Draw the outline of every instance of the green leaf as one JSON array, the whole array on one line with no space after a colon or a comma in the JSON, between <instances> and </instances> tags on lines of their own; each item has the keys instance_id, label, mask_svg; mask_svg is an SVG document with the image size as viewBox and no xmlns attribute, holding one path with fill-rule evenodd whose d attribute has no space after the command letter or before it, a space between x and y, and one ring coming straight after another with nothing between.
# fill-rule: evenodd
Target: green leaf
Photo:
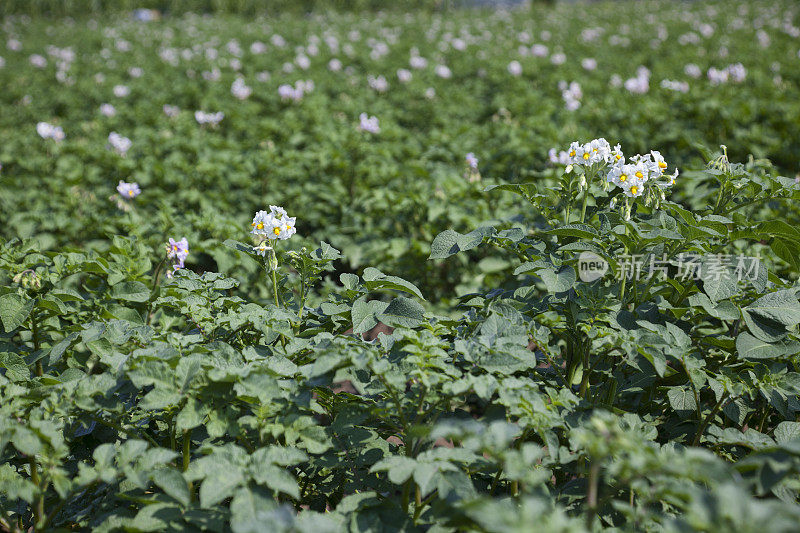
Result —
<instances>
[{"instance_id":1,"label":"green leaf","mask_svg":"<svg viewBox=\"0 0 800 533\"><path fill-rule=\"evenodd\" d=\"M368 290L388 289L392 289L412 294L424 300L421 291L413 284L399 277L386 275L376 268L369 267L364 270L362 277Z\"/></svg>"},{"instance_id":2,"label":"green leaf","mask_svg":"<svg viewBox=\"0 0 800 533\"><path fill-rule=\"evenodd\" d=\"M173 468L163 468L156 471L152 476L152 481L168 495L176 500L184 507L188 507L191 500L191 495L186 481L181 472Z\"/></svg>"},{"instance_id":3,"label":"green leaf","mask_svg":"<svg viewBox=\"0 0 800 533\"><path fill-rule=\"evenodd\" d=\"M562 266L557 270L550 268L538 270L537 273L541 278L549 292L554 293L564 292L572 288L577 278L573 266Z\"/></svg>"},{"instance_id":4,"label":"green leaf","mask_svg":"<svg viewBox=\"0 0 800 533\"><path fill-rule=\"evenodd\" d=\"M800 423L792 421L783 421L776 426L774 433L775 439L779 445L799 438L800 438Z\"/></svg>"},{"instance_id":5,"label":"green leaf","mask_svg":"<svg viewBox=\"0 0 800 533\"><path fill-rule=\"evenodd\" d=\"M284 468L267 463L260 463L254 461L251 467L251 471L254 481L262 485L269 487L277 492L281 492L290 496L296 499L300 498L299 487L294 477Z\"/></svg>"},{"instance_id":6,"label":"green leaf","mask_svg":"<svg viewBox=\"0 0 800 533\"><path fill-rule=\"evenodd\" d=\"M578 223L570 223L545 232L543 232L550 235L575 237L583 239L591 239L599 235L595 228L586 224Z\"/></svg>"},{"instance_id":7,"label":"green leaf","mask_svg":"<svg viewBox=\"0 0 800 533\"><path fill-rule=\"evenodd\" d=\"M149 300L150 296L150 290L144 283L136 281L126 281L113 286L110 292L110 296L117 299L134 302L145 302Z\"/></svg>"},{"instance_id":8,"label":"green leaf","mask_svg":"<svg viewBox=\"0 0 800 533\"><path fill-rule=\"evenodd\" d=\"M15 293L10 293L0 296L0 320L5 331L9 332L13 331L23 324L28 317L32 309L34 304L33 300Z\"/></svg>"},{"instance_id":9,"label":"green leaf","mask_svg":"<svg viewBox=\"0 0 800 533\"><path fill-rule=\"evenodd\" d=\"M355 301L351 311L351 315L353 326L353 333L360 334L368 331L377 325L378 322L377 315L385 311L389 304L378 300L366 301L365 296Z\"/></svg>"},{"instance_id":10,"label":"green leaf","mask_svg":"<svg viewBox=\"0 0 800 533\"><path fill-rule=\"evenodd\" d=\"M408 298L399 297L391 301L383 312L377 316L378 320L392 327L413 327L418 325L424 321L424 309L420 303Z\"/></svg>"},{"instance_id":11,"label":"green leaf","mask_svg":"<svg viewBox=\"0 0 800 533\"><path fill-rule=\"evenodd\" d=\"M759 298L753 302L744 309L750 314L754 314L767 319L782 324L788 328L791 328L800 323L800 304L796 296L796 290L791 289L789 290L782 290L767 294Z\"/></svg>"},{"instance_id":12,"label":"green leaf","mask_svg":"<svg viewBox=\"0 0 800 533\"><path fill-rule=\"evenodd\" d=\"M231 502L230 508L231 516L231 528L234 533L260 533L271 527L268 525L275 525L275 519L273 513L277 506L272 495L259 488L242 488L237 490Z\"/></svg>"},{"instance_id":13,"label":"green leaf","mask_svg":"<svg viewBox=\"0 0 800 533\"><path fill-rule=\"evenodd\" d=\"M437 235L431 245L431 252L428 259L445 259L459 252L460 251L457 245L458 240L461 234L453 230L449 229Z\"/></svg>"},{"instance_id":14,"label":"green leaf","mask_svg":"<svg viewBox=\"0 0 800 533\"><path fill-rule=\"evenodd\" d=\"M673 409L683 416L685 416L692 412L696 411L697 407L693 393L688 387L674 387L669 389L667 394L669 402Z\"/></svg>"},{"instance_id":15,"label":"green leaf","mask_svg":"<svg viewBox=\"0 0 800 533\"><path fill-rule=\"evenodd\" d=\"M27 381L30 377L30 371L23 357L15 353L7 352L0 352L0 368L6 368L5 375L10 381Z\"/></svg>"},{"instance_id":16,"label":"green leaf","mask_svg":"<svg viewBox=\"0 0 800 533\"><path fill-rule=\"evenodd\" d=\"M379 461L369 470L372 472L387 471L389 480L398 486L408 480L413 474L417 464L415 460L409 457L401 456L393 456Z\"/></svg>"},{"instance_id":17,"label":"green leaf","mask_svg":"<svg viewBox=\"0 0 800 533\"><path fill-rule=\"evenodd\" d=\"M772 343L761 340L746 332L741 332L736 340L736 347L739 357L745 359L765 359L778 357L784 354L784 350Z\"/></svg>"}]
</instances>

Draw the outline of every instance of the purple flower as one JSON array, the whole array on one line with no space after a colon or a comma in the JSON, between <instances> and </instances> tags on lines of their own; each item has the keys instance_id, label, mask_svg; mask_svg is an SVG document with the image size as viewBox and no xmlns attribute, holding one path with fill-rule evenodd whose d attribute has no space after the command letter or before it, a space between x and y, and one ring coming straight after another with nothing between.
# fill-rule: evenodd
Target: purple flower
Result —
<instances>
[{"instance_id":1,"label":"purple flower","mask_svg":"<svg viewBox=\"0 0 800 533\"><path fill-rule=\"evenodd\" d=\"M466 154L465 158L468 165L471 169L476 170L478 167L478 158L474 155L475 154L471 152Z\"/></svg>"},{"instance_id":2,"label":"purple flower","mask_svg":"<svg viewBox=\"0 0 800 533\"><path fill-rule=\"evenodd\" d=\"M118 185L116 189L122 197L126 199L130 199L134 198L139 195L141 191L137 183L133 182L129 183L120 180Z\"/></svg>"},{"instance_id":3,"label":"purple flower","mask_svg":"<svg viewBox=\"0 0 800 533\"><path fill-rule=\"evenodd\" d=\"M179 268L184 268L184 262L189 253L188 240L184 237L177 242L173 238L169 238L169 242L167 246L167 257L171 259L175 259Z\"/></svg>"}]
</instances>

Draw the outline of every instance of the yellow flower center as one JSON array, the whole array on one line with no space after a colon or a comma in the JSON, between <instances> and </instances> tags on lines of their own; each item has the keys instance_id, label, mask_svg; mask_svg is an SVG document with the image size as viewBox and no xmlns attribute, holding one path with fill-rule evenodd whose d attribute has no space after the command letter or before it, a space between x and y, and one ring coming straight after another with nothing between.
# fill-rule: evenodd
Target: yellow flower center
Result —
<instances>
[{"instance_id":1,"label":"yellow flower center","mask_svg":"<svg viewBox=\"0 0 800 533\"><path fill-rule=\"evenodd\" d=\"M638 187L636 186L632 186L630 190L633 195L634 193L634 195L638 193Z\"/></svg>"},{"instance_id":2,"label":"yellow flower center","mask_svg":"<svg viewBox=\"0 0 800 533\"><path fill-rule=\"evenodd\" d=\"M574 157L576 154L575 150L573 150L569 153L570 157Z\"/></svg>"},{"instance_id":3,"label":"yellow flower center","mask_svg":"<svg viewBox=\"0 0 800 533\"><path fill-rule=\"evenodd\" d=\"M134 191L133 190L129 190L128 193L130 197L133 197L134 193Z\"/></svg>"},{"instance_id":4,"label":"yellow flower center","mask_svg":"<svg viewBox=\"0 0 800 533\"><path fill-rule=\"evenodd\" d=\"M625 174L621 174L620 176L620 180L621 182L625 182L627 179L627 175Z\"/></svg>"},{"instance_id":5,"label":"yellow flower center","mask_svg":"<svg viewBox=\"0 0 800 533\"><path fill-rule=\"evenodd\" d=\"M638 178L642 178L643 176L643 175L641 171L637 171L635 174L636 177Z\"/></svg>"},{"instance_id":6,"label":"yellow flower center","mask_svg":"<svg viewBox=\"0 0 800 533\"><path fill-rule=\"evenodd\" d=\"M590 156L589 153L584 153L583 155L583 159L586 160L588 160Z\"/></svg>"},{"instance_id":7,"label":"yellow flower center","mask_svg":"<svg viewBox=\"0 0 800 533\"><path fill-rule=\"evenodd\" d=\"M174 245L173 247L173 251L178 251L178 249L177 245Z\"/></svg>"},{"instance_id":8,"label":"yellow flower center","mask_svg":"<svg viewBox=\"0 0 800 533\"><path fill-rule=\"evenodd\" d=\"M259 222L256 226L256 228L260 230L263 229L264 226L263 223Z\"/></svg>"},{"instance_id":9,"label":"yellow flower center","mask_svg":"<svg viewBox=\"0 0 800 533\"><path fill-rule=\"evenodd\" d=\"M658 163L659 168L665 169L666 167L667 169L667 164L663 161Z\"/></svg>"},{"instance_id":10,"label":"yellow flower center","mask_svg":"<svg viewBox=\"0 0 800 533\"><path fill-rule=\"evenodd\" d=\"M622 157L621 155L617 154L615 156L616 160L620 160Z\"/></svg>"},{"instance_id":11,"label":"yellow flower center","mask_svg":"<svg viewBox=\"0 0 800 533\"><path fill-rule=\"evenodd\" d=\"M277 227L273 229L273 232L276 236L280 234L280 229L281 228Z\"/></svg>"}]
</instances>

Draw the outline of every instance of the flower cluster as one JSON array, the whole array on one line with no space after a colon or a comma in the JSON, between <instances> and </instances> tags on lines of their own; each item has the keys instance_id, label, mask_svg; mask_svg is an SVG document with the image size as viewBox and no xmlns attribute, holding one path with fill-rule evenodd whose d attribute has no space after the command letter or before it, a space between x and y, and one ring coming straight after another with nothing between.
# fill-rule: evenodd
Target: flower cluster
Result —
<instances>
[{"instance_id":1,"label":"flower cluster","mask_svg":"<svg viewBox=\"0 0 800 533\"><path fill-rule=\"evenodd\" d=\"M465 161L467 165L466 177L470 183L474 183L481 180L481 176L478 167L479 160L474 153L470 152L465 155Z\"/></svg>"},{"instance_id":2,"label":"flower cluster","mask_svg":"<svg viewBox=\"0 0 800 533\"><path fill-rule=\"evenodd\" d=\"M224 119L224 112L209 113L201 111L195 111L195 117L196 121L200 124L209 124L215 126Z\"/></svg>"},{"instance_id":3,"label":"flower cluster","mask_svg":"<svg viewBox=\"0 0 800 533\"><path fill-rule=\"evenodd\" d=\"M174 262L172 271L167 271L167 277L171 278L174 272L185 267L185 260L189 254L188 240L184 237L178 241L176 241L172 238L169 239L169 243L166 245L167 259L173 259Z\"/></svg>"},{"instance_id":4,"label":"flower cluster","mask_svg":"<svg viewBox=\"0 0 800 533\"><path fill-rule=\"evenodd\" d=\"M712 66L707 72L707 76L711 85L717 85L726 83L730 80L736 83L740 83L744 81L746 77L746 70L740 62L735 64L732 64L723 69L718 69Z\"/></svg>"},{"instance_id":5,"label":"flower cluster","mask_svg":"<svg viewBox=\"0 0 800 533\"><path fill-rule=\"evenodd\" d=\"M562 92L562 97L565 103L566 110L575 111L581 106L581 101L583 94L580 85L576 82L571 82L568 84L564 81L559 82L559 88Z\"/></svg>"},{"instance_id":6,"label":"flower cluster","mask_svg":"<svg viewBox=\"0 0 800 533\"><path fill-rule=\"evenodd\" d=\"M313 91L315 87L313 80L298 80L294 86L287 84L283 84L278 87L278 93L282 100L286 101L287 100L300 101L304 95Z\"/></svg>"},{"instance_id":7,"label":"flower cluster","mask_svg":"<svg viewBox=\"0 0 800 533\"><path fill-rule=\"evenodd\" d=\"M266 211L262 210L257 212L251 224L251 234L263 239L255 249L262 257L270 247L265 244L267 240L286 240L293 236L296 232L295 223L297 217L289 217L284 208L277 206L269 205L270 211Z\"/></svg>"},{"instance_id":8,"label":"flower cluster","mask_svg":"<svg viewBox=\"0 0 800 533\"><path fill-rule=\"evenodd\" d=\"M37 132L42 138L46 139L50 138L58 142L62 141L65 137L63 129L59 126L55 126L45 122L38 122L36 128Z\"/></svg>"},{"instance_id":9,"label":"flower cluster","mask_svg":"<svg viewBox=\"0 0 800 533\"><path fill-rule=\"evenodd\" d=\"M581 182L581 189L588 189L588 181L597 176L602 178L605 190L615 187L620 189L625 198L625 214L626 220L630 215L630 205L627 199L644 197L645 206L653 202L657 204L664 199L664 190L672 186L678 175L677 169L671 174L666 173L668 165L659 151L653 151L644 155L635 155L627 159L618 144L612 148L604 138L598 138L584 144L573 142L567 152L558 153L554 148L550 152L550 161L567 165L567 173L576 167L582 169ZM612 207L616 203L616 199L612 199Z\"/></svg>"},{"instance_id":10,"label":"flower cluster","mask_svg":"<svg viewBox=\"0 0 800 533\"><path fill-rule=\"evenodd\" d=\"M141 192L138 184L134 182L129 183L124 181L120 180L116 189L119 193L122 198L127 199L131 199L137 197Z\"/></svg>"},{"instance_id":11,"label":"flower cluster","mask_svg":"<svg viewBox=\"0 0 800 533\"><path fill-rule=\"evenodd\" d=\"M124 156L131 147L133 142L128 138L121 135L115 132L111 132L108 137L108 141L110 146L119 154Z\"/></svg>"},{"instance_id":12,"label":"flower cluster","mask_svg":"<svg viewBox=\"0 0 800 533\"><path fill-rule=\"evenodd\" d=\"M359 117L359 124L358 129L369 133L376 134L380 133L380 129L379 122L378 118L374 116L368 116L367 113L361 113Z\"/></svg>"},{"instance_id":13,"label":"flower cluster","mask_svg":"<svg viewBox=\"0 0 800 533\"><path fill-rule=\"evenodd\" d=\"M252 91L251 87L247 86L243 78L237 78L233 83L231 87L231 94L235 97L240 100L245 100L251 95Z\"/></svg>"}]
</instances>

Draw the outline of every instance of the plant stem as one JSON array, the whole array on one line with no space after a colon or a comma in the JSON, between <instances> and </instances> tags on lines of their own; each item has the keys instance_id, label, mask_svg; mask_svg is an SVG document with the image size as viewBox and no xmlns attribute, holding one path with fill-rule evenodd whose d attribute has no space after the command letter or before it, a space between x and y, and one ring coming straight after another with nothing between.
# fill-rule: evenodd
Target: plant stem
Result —
<instances>
[{"instance_id":1,"label":"plant stem","mask_svg":"<svg viewBox=\"0 0 800 533\"><path fill-rule=\"evenodd\" d=\"M421 495L421 490L419 486L415 484L415 504L413 520L414 524L416 524L418 520L421 513L423 507Z\"/></svg>"},{"instance_id":2,"label":"plant stem","mask_svg":"<svg viewBox=\"0 0 800 533\"><path fill-rule=\"evenodd\" d=\"M185 472L187 471L189 466L191 453L191 430L184 430L183 433L182 466L182 471Z\"/></svg>"},{"instance_id":3,"label":"plant stem","mask_svg":"<svg viewBox=\"0 0 800 533\"><path fill-rule=\"evenodd\" d=\"M276 306L280 306L279 302L278 293L278 287L276 271L275 269L272 269L271 273L273 285L274 298Z\"/></svg>"},{"instance_id":4,"label":"plant stem","mask_svg":"<svg viewBox=\"0 0 800 533\"><path fill-rule=\"evenodd\" d=\"M162 270L162 268L166 262L166 255L157 266L154 274L150 300L148 304L146 315L146 324L149 325L152 319L152 314L153 294L158 283Z\"/></svg>"},{"instance_id":5,"label":"plant stem","mask_svg":"<svg viewBox=\"0 0 800 533\"><path fill-rule=\"evenodd\" d=\"M32 338L34 345L34 349L37 353L40 349L40 342L39 337L38 322L36 318L36 314L34 310L31 314L32 332ZM40 357L35 364L35 375L40 378L43 374L43 366Z\"/></svg>"},{"instance_id":6,"label":"plant stem","mask_svg":"<svg viewBox=\"0 0 800 533\"><path fill-rule=\"evenodd\" d=\"M34 455L29 456L29 463L31 479L32 483L36 486L39 493L35 498L34 505L32 510L34 519L33 530L38 531L40 530L40 526L44 516L44 495L45 487L40 486L40 479L36 460Z\"/></svg>"},{"instance_id":7,"label":"plant stem","mask_svg":"<svg viewBox=\"0 0 800 533\"><path fill-rule=\"evenodd\" d=\"M588 185L587 183L587 187L584 193L581 212L580 222L583 223L585 219L585 215L587 206L587 202L589 195L589 190Z\"/></svg>"},{"instance_id":8,"label":"plant stem","mask_svg":"<svg viewBox=\"0 0 800 533\"><path fill-rule=\"evenodd\" d=\"M727 400L729 396L729 392L725 392L709 414L705 418L701 423L696 433L692 443L693 446L698 446L700 442L702 435L712 419Z\"/></svg>"}]
</instances>

